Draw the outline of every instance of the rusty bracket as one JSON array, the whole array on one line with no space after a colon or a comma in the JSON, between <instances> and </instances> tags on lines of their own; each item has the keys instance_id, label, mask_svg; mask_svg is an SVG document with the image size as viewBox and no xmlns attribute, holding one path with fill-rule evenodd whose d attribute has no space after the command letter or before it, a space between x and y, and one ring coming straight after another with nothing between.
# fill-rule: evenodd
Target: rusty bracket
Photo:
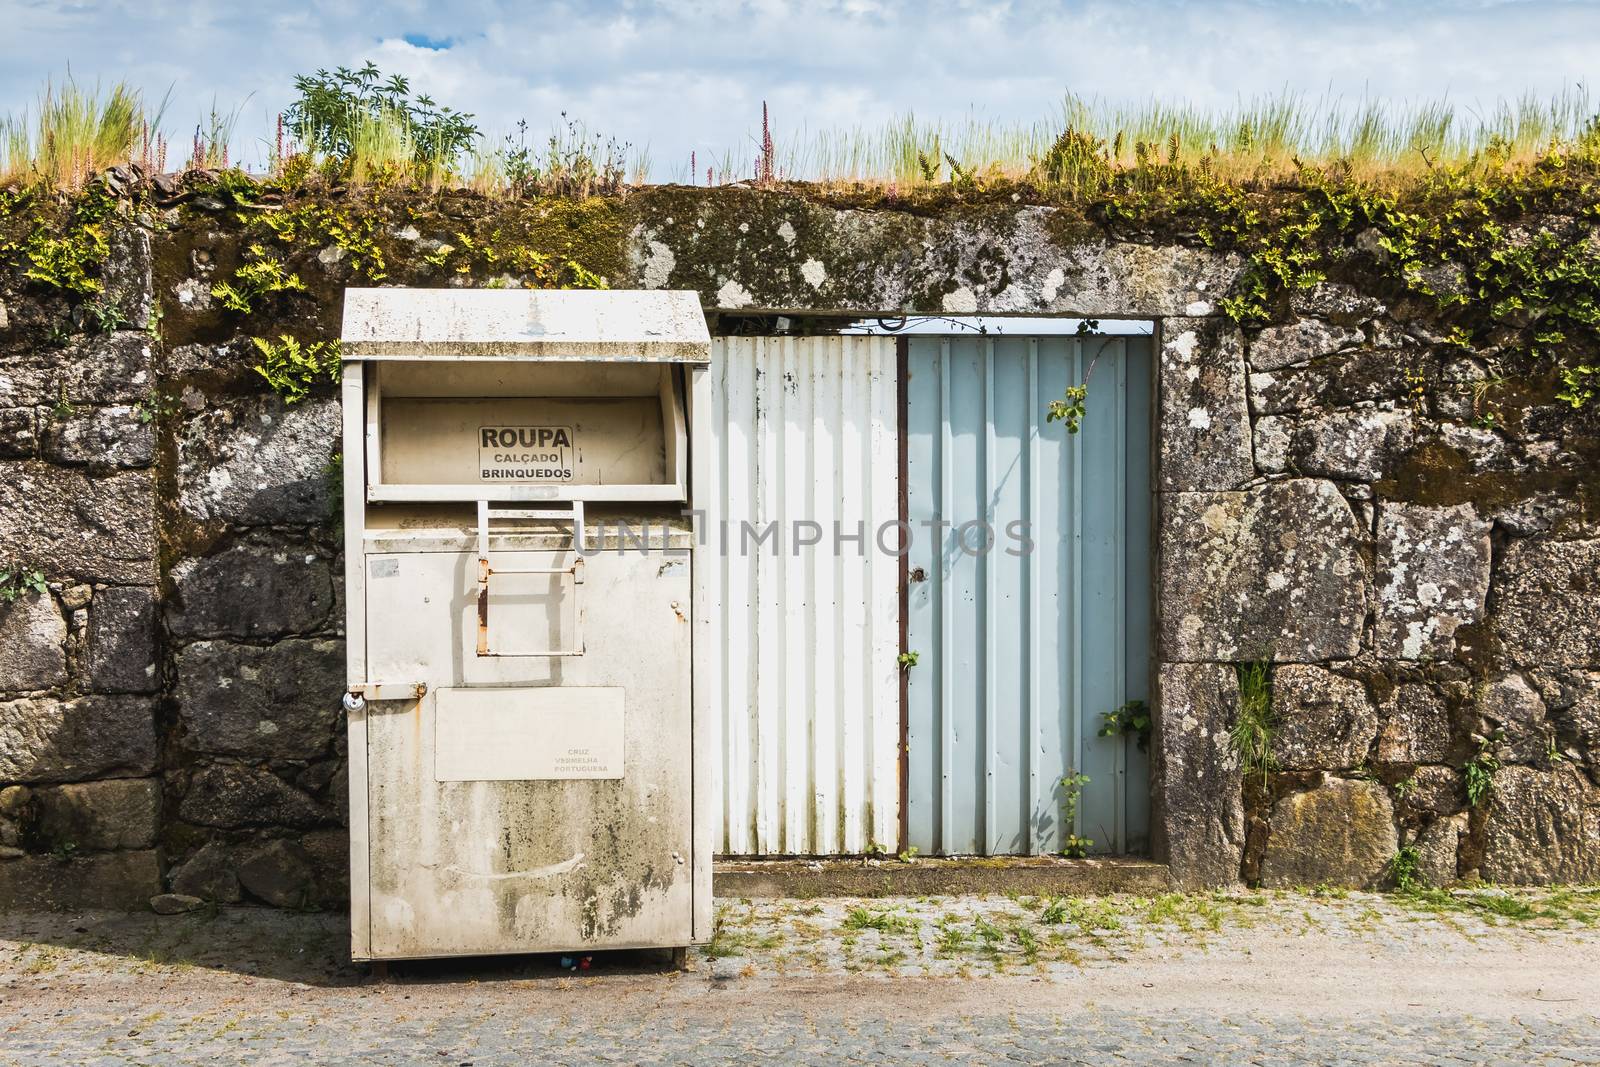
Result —
<instances>
[{"instance_id":1,"label":"rusty bracket","mask_svg":"<svg viewBox=\"0 0 1600 1067\"><path fill-rule=\"evenodd\" d=\"M575 598L580 594L584 579L585 536L583 502L574 499L567 510L531 508L493 509L486 499L478 502L478 584L476 654L481 657L509 655L520 657L571 657L584 655L582 601L578 599L574 609L576 637L573 648L509 653L497 652L491 649L489 633L490 578L496 574L542 574L570 576L573 581ZM543 519L569 522L572 528L572 563L562 567L491 567L489 550L491 518L512 519Z\"/></svg>"},{"instance_id":2,"label":"rusty bracket","mask_svg":"<svg viewBox=\"0 0 1600 1067\"><path fill-rule=\"evenodd\" d=\"M421 699L427 692L427 683L404 683L369 682L349 686L348 693L369 700L410 700Z\"/></svg>"}]
</instances>

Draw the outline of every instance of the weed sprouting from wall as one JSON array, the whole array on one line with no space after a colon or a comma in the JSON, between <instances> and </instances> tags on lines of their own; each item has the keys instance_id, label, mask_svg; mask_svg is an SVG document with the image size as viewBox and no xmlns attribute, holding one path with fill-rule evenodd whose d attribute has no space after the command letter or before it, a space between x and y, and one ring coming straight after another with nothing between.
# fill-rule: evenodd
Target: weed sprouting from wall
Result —
<instances>
[{"instance_id":1,"label":"weed sprouting from wall","mask_svg":"<svg viewBox=\"0 0 1600 1067\"><path fill-rule=\"evenodd\" d=\"M1070 768L1068 773L1060 779L1062 828L1063 832L1061 854L1067 858L1085 858L1094 844L1094 840L1078 835L1075 831L1082 790L1091 780L1089 776Z\"/></svg>"},{"instance_id":2,"label":"weed sprouting from wall","mask_svg":"<svg viewBox=\"0 0 1600 1067\"><path fill-rule=\"evenodd\" d=\"M214 99L206 120L195 127L189 164L191 169L212 169L225 170L230 167L230 150L242 105L230 112L220 112Z\"/></svg>"},{"instance_id":3,"label":"weed sprouting from wall","mask_svg":"<svg viewBox=\"0 0 1600 1067\"><path fill-rule=\"evenodd\" d=\"M1097 735L1103 737L1134 737L1140 752L1148 752L1152 736L1152 719L1149 707L1145 701L1136 699L1127 702L1112 711L1103 714L1103 723Z\"/></svg>"},{"instance_id":4,"label":"weed sprouting from wall","mask_svg":"<svg viewBox=\"0 0 1600 1067\"><path fill-rule=\"evenodd\" d=\"M337 381L341 360L341 345L337 339L303 344L291 336L281 335L276 341L258 337L250 338L260 358L252 369L288 404L294 404L308 397L317 384L330 384Z\"/></svg>"},{"instance_id":5,"label":"weed sprouting from wall","mask_svg":"<svg viewBox=\"0 0 1600 1067\"><path fill-rule=\"evenodd\" d=\"M519 121L515 138L508 135L501 146L491 147L482 141L472 150L468 186L487 195L584 197L616 195L624 190L631 174L639 181L648 170L648 155L623 142L592 133L579 121L562 112L561 121L541 148L528 144L528 123Z\"/></svg>"},{"instance_id":6,"label":"weed sprouting from wall","mask_svg":"<svg viewBox=\"0 0 1600 1067\"><path fill-rule=\"evenodd\" d=\"M1487 737L1478 738L1478 750L1464 765L1463 770L1469 806L1476 809L1493 794L1495 774L1500 770L1501 764L1495 750L1499 741L1504 735L1503 731L1499 730Z\"/></svg>"},{"instance_id":7,"label":"weed sprouting from wall","mask_svg":"<svg viewBox=\"0 0 1600 1067\"><path fill-rule=\"evenodd\" d=\"M1403 893L1410 893L1423 888L1424 884L1420 872L1421 854L1419 846L1413 844L1400 847L1388 863L1385 873L1397 890Z\"/></svg>"},{"instance_id":8,"label":"weed sprouting from wall","mask_svg":"<svg viewBox=\"0 0 1600 1067\"><path fill-rule=\"evenodd\" d=\"M281 262L260 244L252 244L247 251L247 260L230 279L213 284L211 291L225 309L248 316L254 309L256 302L269 294L290 291L303 291L306 287L297 275L286 270Z\"/></svg>"},{"instance_id":9,"label":"weed sprouting from wall","mask_svg":"<svg viewBox=\"0 0 1600 1067\"><path fill-rule=\"evenodd\" d=\"M9 603L26 594L48 595L48 587L43 572L15 559L0 564L0 603Z\"/></svg>"},{"instance_id":10,"label":"weed sprouting from wall","mask_svg":"<svg viewBox=\"0 0 1600 1067\"><path fill-rule=\"evenodd\" d=\"M1262 787L1266 785L1269 773L1277 768L1277 762L1271 748L1276 731L1276 721L1272 701L1270 666L1265 661L1236 666L1239 693L1237 713L1229 734L1229 742L1240 763L1242 776L1247 779L1259 777Z\"/></svg>"},{"instance_id":11,"label":"weed sprouting from wall","mask_svg":"<svg viewBox=\"0 0 1600 1067\"><path fill-rule=\"evenodd\" d=\"M758 186L769 187L777 181L777 172L774 141L772 136L767 101L762 102L762 125L760 147L755 176Z\"/></svg>"},{"instance_id":12,"label":"weed sprouting from wall","mask_svg":"<svg viewBox=\"0 0 1600 1067\"><path fill-rule=\"evenodd\" d=\"M350 174L371 177L395 167L414 167L419 175L429 178L452 169L457 159L473 145L480 134L472 115L439 105L426 94L413 94L408 80L402 75L385 75L370 61L359 69L339 68L296 76L294 84L298 97L284 115L298 140Z\"/></svg>"}]
</instances>

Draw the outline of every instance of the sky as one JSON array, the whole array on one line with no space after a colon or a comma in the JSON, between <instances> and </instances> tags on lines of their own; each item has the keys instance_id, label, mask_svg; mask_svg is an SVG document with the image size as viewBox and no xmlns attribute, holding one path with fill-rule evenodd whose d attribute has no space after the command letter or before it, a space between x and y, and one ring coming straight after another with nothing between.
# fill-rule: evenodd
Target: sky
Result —
<instances>
[{"instance_id":1,"label":"sky","mask_svg":"<svg viewBox=\"0 0 1600 1067\"><path fill-rule=\"evenodd\" d=\"M81 83L130 81L152 102L169 97L163 125L180 145L212 106L239 114L233 158L260 160L276 115L291 101L293 74L370 60L451 106L470 113L496 139L524 117L533 131L548 131L564 111L594 130L648 150L655 178L686 172L687 155L753 157L765 100L779 140L823 127L877 126L898 115L1032 121L1054 115L1065 92L1117 101L1159 98L1219 106L1268 91L1405 101L1444 96L1465 108L1528 91L1544 93L1600 81L1600 0L1061 0L574 0L514 3L442 0L241 3L236 0L0 0L0 25L7 28L0 73L0 111L19 112L48 78L70 74Z\"/></svg>"}]
</instances>

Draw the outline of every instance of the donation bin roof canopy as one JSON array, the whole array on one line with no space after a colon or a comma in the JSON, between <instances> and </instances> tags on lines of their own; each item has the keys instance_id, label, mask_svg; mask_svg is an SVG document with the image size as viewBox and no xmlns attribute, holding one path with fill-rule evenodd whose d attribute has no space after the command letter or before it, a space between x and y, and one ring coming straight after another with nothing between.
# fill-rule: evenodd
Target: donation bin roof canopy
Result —
<instances>
[{"instance_id":1,"label":"donation bin roof canopy","mask_svg":"<svg viewBox=\"0 0 1600 1067\"><path fill-rule=\"evenodd\" d=\"M342 335L345 360L629 360L645 362L709 362L710 339L697 294L691 291L353 288L346 289Z\"/></svg>"}]
</instances>

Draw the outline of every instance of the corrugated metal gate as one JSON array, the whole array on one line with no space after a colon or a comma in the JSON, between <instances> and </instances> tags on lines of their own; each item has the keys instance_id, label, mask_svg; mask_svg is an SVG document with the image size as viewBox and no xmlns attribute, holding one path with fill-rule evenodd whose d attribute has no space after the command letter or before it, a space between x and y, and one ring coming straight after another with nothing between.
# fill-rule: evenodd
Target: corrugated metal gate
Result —
<instances>
[{"instance_id":1,"label":"corrugated metal gate","mask_svg":"<svg viewBox=\"0 0 1600 1067\"><path fill-rule=\"evenodd\" d=\"M1147 338L918 337L909 339L905 437L908 517L914 531L907 599L907 647L919 656L908 677L908 841L925 853L1025 854L1058 851L1068 830L1093 839L1096 852L1142 851L1148 826L1148 768L1133 739L1097 736L1105 713L1148 694L1150 612L1149 414L1152 346ZM1081 430L1076 436L1045 420L1046 405L1082 378L1098 353ZM1062 778L1073 770L1086 775L1075 827L1063 827ZM1022 551L1020 521L1035 546ZM986 523L995 545L984 553L985 527Z\"/></svg>"},{"instance_id":2,"label":"corrugated metal gate","mask_svg":"<svg viewBox=\"0 0 1600 1067\"><path fill-rule=\"evenodd\" d=\"M717 565L696 568L697 595L721 608L702 640L722 728L718 852L741 855L861 853L874 843L892 847L898 835L898 559L877 549L876 530L897 520L895 346L891 339L868 337L770 338L723 338L713 342L710 376L711 413L723 445L714 461L701 467L715 484L699 488L698 498L711 501L704 528L727 544L707 556Z\"/></svg>"}]
</instances>

